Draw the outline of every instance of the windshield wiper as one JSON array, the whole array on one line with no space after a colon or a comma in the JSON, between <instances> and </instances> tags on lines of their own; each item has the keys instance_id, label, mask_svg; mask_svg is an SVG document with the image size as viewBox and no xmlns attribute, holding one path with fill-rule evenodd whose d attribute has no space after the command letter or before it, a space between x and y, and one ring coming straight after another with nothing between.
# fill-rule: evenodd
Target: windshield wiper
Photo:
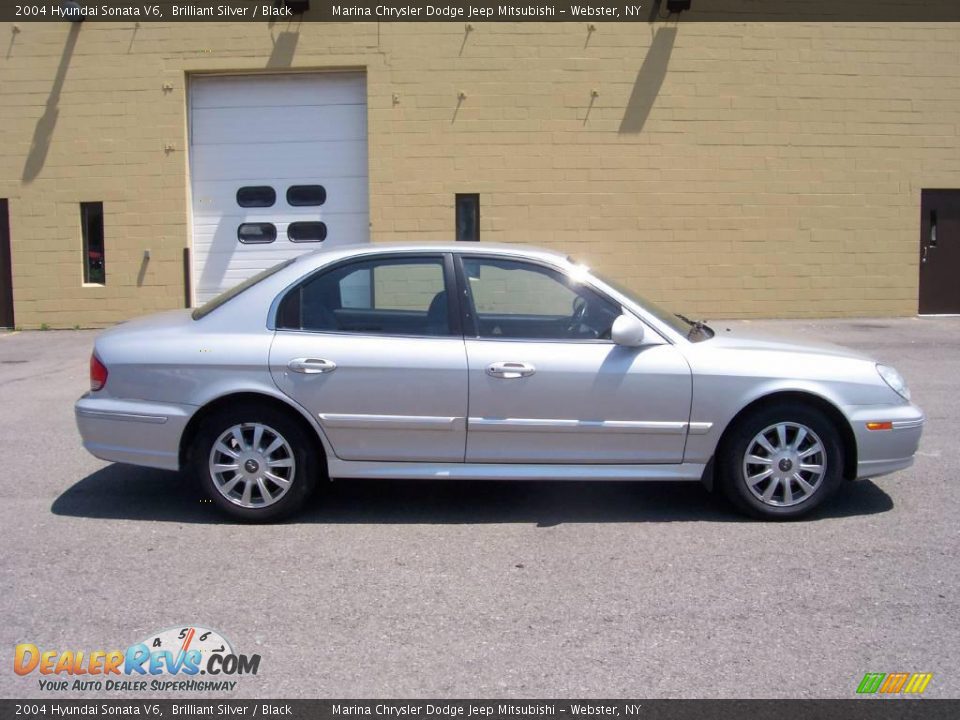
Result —
<instances>
[{"instance_id":1,"label":"windshield wiper","mask_svg":"<svg viewBox=\"0 0 960 720\"><path fill-rule=\"evenodd\" d=\"M706 321L698 320L693 320L682 314L676 313L675 315L692 326L688 334L688 337L694 333L695 331L710 337L712 336L712 331L706 323Z\"/></svg>"}]
</instances>

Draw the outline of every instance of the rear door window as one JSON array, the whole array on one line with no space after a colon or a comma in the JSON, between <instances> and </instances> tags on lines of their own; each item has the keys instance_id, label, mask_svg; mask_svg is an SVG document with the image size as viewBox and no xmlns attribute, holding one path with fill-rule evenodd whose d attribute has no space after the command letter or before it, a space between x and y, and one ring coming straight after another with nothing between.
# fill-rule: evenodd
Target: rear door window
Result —
<instances>
[{"instance_id":1,"label":"rear door window","mask_svg":"<svg viewBox=\"0 0 960 720\"><path fill-rule=\"evenodd\" d=\"M290 291L281 303L278 315L278 325L282 328L324 332L339 332L388 335L444 336L451 334L450 302L447 297L443 256L430 257L396 257L376 258L347 263L316 275Z\"/></svg>"}]
</instances>

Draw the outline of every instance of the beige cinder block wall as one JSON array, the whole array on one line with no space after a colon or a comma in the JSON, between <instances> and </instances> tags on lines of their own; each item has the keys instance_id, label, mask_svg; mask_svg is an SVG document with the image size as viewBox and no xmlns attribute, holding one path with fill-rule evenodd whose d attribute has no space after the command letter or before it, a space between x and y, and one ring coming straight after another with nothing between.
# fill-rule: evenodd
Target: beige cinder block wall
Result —
<instances>
[{"instance_id":1,"label":"beige cinder block wall","mask_svg":"<svg viewBox=\"0 0 960 720\"><path fill-rule=\"evenodd\" d=\"M451 239L454 224L453 193L480 192L482 240L533 243L558 248L686 314L713 317L904 315L916 312L920 189L960 186L960 24L598 24L592 33L585 23L445 24L243 24L21 23L0 25L9 48L0 58L0 197L10 198L17 325L106 325L139 313L184 305L182 248L189 244L186 90L191 72L364 68L368 79L371 237L375 241ZM106 287L83 287L78 202L104 201L108 280Z\"/></svg>"}]
</instances>

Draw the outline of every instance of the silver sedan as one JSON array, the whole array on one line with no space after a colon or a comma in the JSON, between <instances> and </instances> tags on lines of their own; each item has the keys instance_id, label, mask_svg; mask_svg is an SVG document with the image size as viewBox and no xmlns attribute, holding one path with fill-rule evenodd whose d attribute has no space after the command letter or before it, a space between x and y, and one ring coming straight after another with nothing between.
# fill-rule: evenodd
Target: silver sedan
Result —
<instances>
[{"instance_id":1,"label":"silver sedan","mask_svg":"<svg viewBox=\"0 0 960 720\"><path fill-rule=\"evenodd\" d=\"M897 370L841 348L809 345L715 329L664 310L563 256L540 249L462 243L352 246L319 251L277 264L194 310L171 311L124 323L99 335L91 359L91 389L76 404L76 417L85 448L101 459L193 473L218 506L239 520L275 520L300 508L322 478L652 480L699 481L722 492L739 510L759 518L798 518L828 499L843 480L878 476L910 466L925 422Z\"/></svg>"}]
</instances>

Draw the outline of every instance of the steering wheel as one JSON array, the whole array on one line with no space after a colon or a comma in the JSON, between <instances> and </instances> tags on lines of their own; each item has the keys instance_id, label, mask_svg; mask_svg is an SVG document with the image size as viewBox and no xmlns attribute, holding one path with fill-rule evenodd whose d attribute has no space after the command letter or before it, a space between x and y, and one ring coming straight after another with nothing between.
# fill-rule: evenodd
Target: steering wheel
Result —
<instances>
[{"instance_id":1,"label":"steering wheel","mask_svg":"<svg viewBox=\"0 0 960 720\"><path fill-rule=\"evenodd\" d=\"M597 338L599 333L585 322L588 308L588 304L585 298L578 294L573 301L572 306L572 313L568 327L568 331L571 337L585 337Z\"/></svg>"}]
</instances>

